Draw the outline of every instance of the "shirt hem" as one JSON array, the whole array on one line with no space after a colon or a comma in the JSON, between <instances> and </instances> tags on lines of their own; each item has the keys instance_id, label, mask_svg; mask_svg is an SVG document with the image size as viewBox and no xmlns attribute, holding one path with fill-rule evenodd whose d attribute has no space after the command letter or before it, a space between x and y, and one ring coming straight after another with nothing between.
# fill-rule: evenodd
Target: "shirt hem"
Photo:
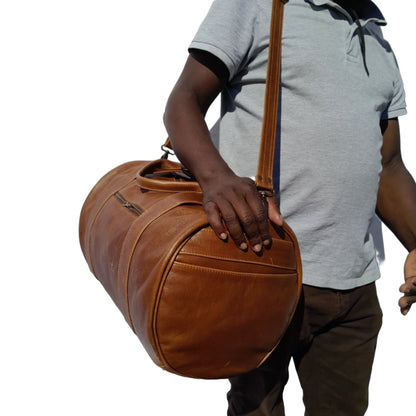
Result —
<instances>
[{"instance_id":1,"label":"shirt hem","mask_svg":"<svg viewBox=\"0 0 416 416\"><path fill-rule=\"evenodd\" d=\"M315 287L319 288L323 288L337 290L349 290L364 286L368 284L372 283L380 279L381 275L379 272L377 275L369 276L368 277L351 280L339 281L318 281L314 279L304 279L303 284L306 285Z\"/></svg>"},{"instance_id":2,"label":"shirt hem","mask_svg":"<svg viewBox=\"0 0 416 416\"><path fill-rule=\"evenodd\" d=\"M399 117L407 114L407 112L406 108L400 108L402 109L393 110L388 112L385 117L381 118L385 120Z\"/></svg>"}]
</instances>

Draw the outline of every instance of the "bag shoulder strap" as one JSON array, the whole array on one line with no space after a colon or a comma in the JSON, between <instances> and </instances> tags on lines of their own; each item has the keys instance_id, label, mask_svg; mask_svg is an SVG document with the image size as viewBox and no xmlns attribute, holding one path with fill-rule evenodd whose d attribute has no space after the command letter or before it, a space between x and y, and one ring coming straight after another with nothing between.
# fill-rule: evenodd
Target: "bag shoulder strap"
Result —
<instances>
[{"instance_id":1,"label":"bag shoulder strap","mask_svg":"<svg viewBox=\"0 0 416 416\"><path fill-rule=\"evenodd\" d=\"M273 194L273 165L275 154L275 147L276 133L278 118L278 111L280 87L281 51L281 45L283 18L283 7L287 0L273 0L270 34L269 51L267 71L264 111L261 138L256 185L261 190Z\"/></svg>"}]
</instances>

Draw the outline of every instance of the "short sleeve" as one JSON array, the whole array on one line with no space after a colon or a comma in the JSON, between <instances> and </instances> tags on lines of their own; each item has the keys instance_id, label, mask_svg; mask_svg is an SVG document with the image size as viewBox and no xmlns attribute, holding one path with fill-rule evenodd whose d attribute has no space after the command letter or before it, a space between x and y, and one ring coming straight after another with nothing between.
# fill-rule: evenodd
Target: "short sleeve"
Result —
<instances>
[{"instance_id":1,"label":"short sleeve","mask_svg":"<svg viewBox=\"0 0 416 416\"><path fill-rule=\"evenodd\" d=\"M249 58L250 50L252 48L254 33L258 10L256 0L215 0L212 5L189 47L191 49L198 49L207 51L219 58L228 68L230 79L234 77L239 70Z\"/></svg>"},{"instance_id":2,"label":"short sleeve","mask_svg":"<svg viewBox=\"0 0 416 416\"><path fill-rule=\"evenodd\" d=\"M396 118L403 115L407 114L406 106L405 93L402 78L398 69L398 74L396 79L393 85L393 95L392 99L387 107L384 111L382 115L382 119L387 119Z\"/></svg>"}]
</instances>

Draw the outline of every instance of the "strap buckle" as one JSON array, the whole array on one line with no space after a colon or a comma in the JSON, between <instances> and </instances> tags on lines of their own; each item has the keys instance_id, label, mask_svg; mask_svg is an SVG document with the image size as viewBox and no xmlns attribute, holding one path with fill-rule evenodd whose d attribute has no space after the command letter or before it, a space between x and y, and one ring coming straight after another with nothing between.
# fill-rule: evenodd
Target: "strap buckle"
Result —
<instances>
[{"instance_id":1,"label":"strap buckle","mask_svg":"<svg viewBox=\"0 0 416 416\"><path fill-rule=\"evenodd\" d=\"M161 149L164 153L161 157L161 159L168 159L169 154L170 155L173 156L175 154L172 149L171 149L165 145L163 145L162 144Z\"/></svg>"},{"instance_id":2,"label":"strap buckle","mask_svg":"<svg viewBox=\"0 0 416 416\"><path fill-rule=\"evenodd\" d=\"M269 197L273 197L275 196L275 192L274 190L262 189L260 190L258 190L260 197L264 206L267 211L268 209L268 199Z\"/></svg>"},{"instance_id":3,"label":"strap buckle","mask_svg":"<svg viewBox=\"0 0 416 416\"><path fill-rule=\"evenodd\" d=\"M274 190L265 190L263 189L258 191L262 199L267 199L269 197L275 197L276 193Z\"/></svg>"}]
</instances>

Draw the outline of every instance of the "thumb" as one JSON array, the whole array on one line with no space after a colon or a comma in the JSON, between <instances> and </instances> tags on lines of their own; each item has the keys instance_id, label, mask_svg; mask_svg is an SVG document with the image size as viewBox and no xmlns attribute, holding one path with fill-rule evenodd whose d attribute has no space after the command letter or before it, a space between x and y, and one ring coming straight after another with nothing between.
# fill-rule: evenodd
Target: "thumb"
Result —
<instances>
[{"instance_id":1,"label":"thumb","mask_svg":"<svg viewBox=\"0 0 416 416\"><path fill-rule=\"evenodd\" d=\"M405 279L410 279L408 278L416 277L416 249L413 249L408 255L405 262L404 271Z\"/></svg>"},{"instance_id":2,"label":"thumb","mask_svg":"<svg viewBox=\"0 0 416 416\"><path fill-rule=\"evenodd\" d=\"M270 220L274 223L279 226L283 226L283 219L275 197L269 197L267 198L268 204L268 216Z\"/></svg>"}]
</instances>

